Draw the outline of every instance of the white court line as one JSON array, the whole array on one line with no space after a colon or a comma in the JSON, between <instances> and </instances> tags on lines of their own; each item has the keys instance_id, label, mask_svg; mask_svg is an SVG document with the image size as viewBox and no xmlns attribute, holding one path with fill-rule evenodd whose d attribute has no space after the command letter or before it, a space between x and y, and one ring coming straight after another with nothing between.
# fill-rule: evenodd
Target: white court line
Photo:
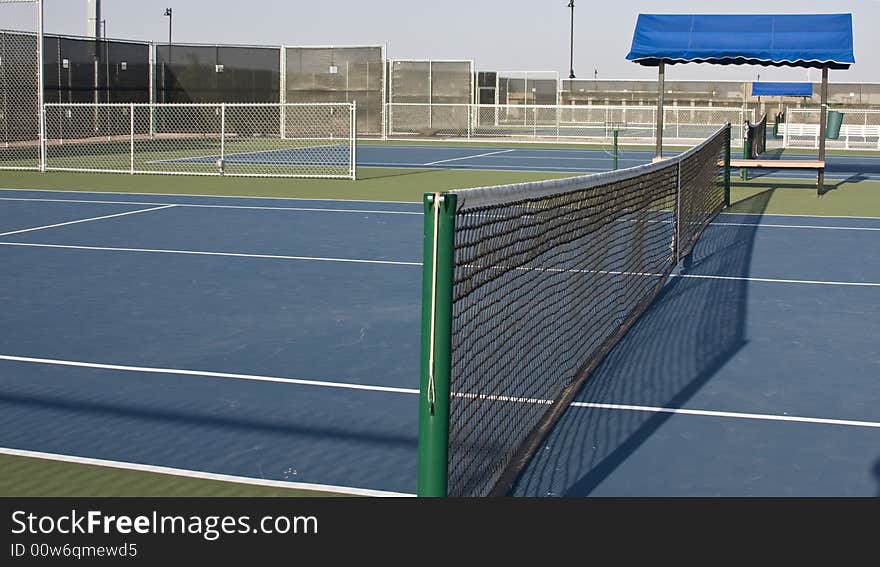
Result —
<instances>
[{"instance_id":1,"label":"white court line","mask_svg":"<svg viewBox=\"0 0 880 567\"><path fill-rule=\"evenodd\" d=\"M162 249L106 247L17 242L0 242L0 246L9 246L123 252L157 253L172 254L284 260L387 265L392 265L422 267L422 262L358 259L278 255L220 252ZM743 276L708 275L690 274L671 274L670 278L684 278L707 279L772 283L803 284L834 286L880 287L880 282L857 282L762 278ZM659 277L663 274L655 273L627 272L610 271L546 269L547 271L568 272L599 273L613 275Z\"/></svg>"},{"instance_id":2,"label":"white court line","mask_svg":"<svg viewBox=\"0 0 880 567\"><path fill-rule=\"evenodd\" d=\"M443 142L432 144L416 145L396 144L392 146L366 143L358 145L360 147L371 148L386 148L390 150L403 149L414 149L437 148L444 150L472 150L476 149L495 150L507 149L540 152L548 152L561 153L570 152L603 154L607 150L603 147L599 147L595 144L581 147L577 143L561 144L559 148L549 147L536 147L532 142L513 147L470 144L466 145L455 145ZM650 158L654 155L653 150L628 149L634 146L621 146L620 151L631 155L642 154ZM678 155L678 151L670 156ZM664 147L664 151L669 148Z\"/></svg>"},{"instance_id":3,"label":"white court line","mask_svg":"<svg viewBox=\"0 0 880 567\"><path fill-rule=\"evenodd\" d=\"M117 191L91 191L60 189L29 189L0 187L0 191L20 192L67 193L94 195L120 195L131 196L136 195L149 196L215 199L221 200L225 199L256 200L299 201L345 202L368 203L399 204L406 205L421 205L420 201L367 200L363 199L337 199L298 197L284 197L240 195L217 195L190 193L166 193L158 192L152 193Z\"/></svg>"},{"instance_id":4,"label":"white court line","mask_svg":"<svg viewBox=\"0 0 880 567\"><path fill-rule=\"evenodd\" d=\"M407 164L363 163L358 167L395 168L417 169L430 167L434 170L471 170L495 172L524 172L547 173L572 174L585 174L591 172L606 172L607 168L555 168L539 166L498 166L494 165L488 166L482 165L456 164L446 167L439 166L435 167L428 164L421 165L415 164ZM479 156L467 156L470 158Z\"/></svg>"},{"instance_id":5,"label":"white court line","mask_svg":"<svg viewBox=\"0 0 880 567\"><path fill-rule=\"evenodd\" d=\"M390 265L415 266L421 266L422 262L414 262L356 259L338 258L330 258L299 256L260 254L202 251L162 249L108 247L31 243L9 242L0 242L0 246L14 246L48 248L84 250L126 252L156 253L190 255L196 255L226 257L285 260L313 261L347 263Z\"/></svg>"},{"instance_id":6,"label":"white court line","mask_svg":"<svg viewBox=\"0 0 880 567\"><path fill-rule=\"evenodd\" d=\"M150 193L119 191L89 191L65 189L13 188L0 187L0 191L24 193L28 192L55 193L68 193L92 195L118 195L131 196L135 195L148 196L195 198L225 200L250 200L301 201L373 203L421 206L421 201L370 200L356 199L293 197L280 197L252 195L219 195L184 193ZM880 216L828 215L819 215L776 213L760 213L721 211L719 215L734 215L772 217L791 217L829 219L856 219L880 221ZM128 203L125 201L109 201L113 203ZM184 203L176 203L180 205Z\"/></svg>"},{"instance_id":7,"label":"white court line","mask_svg":"<svg viewBox=\"0 0 880 567\"><path fill-rule=\"evenodd\" d=\"M337 382L307 380L243 374L119 365L5 355L0 355L0 360L61 366L160 374L180 375L280 383L353 390L364 390L387 393L414 395L419 395L419 389L367 385ZM706 410L595 403L589 402L571 402L572 407L678 414L773 421L780 421L876 428L880 428L880 422L876 422L782 415L729 412ZM542 405L553 405L551 400L453 392L452 396L457 397L495 402L518 403Z\"/></svg>"},{"instance_id":8,"label":"white court line","mask_svg":"<svg viewBox=\"0 0 880 567\"><path fill-rule=\"evenodd\" d=\"M570 406L584 408L620 410L646 412L690 415L772 421L778 421L849 426L859 427L880 428L880 422L873 422L796 416L714 411L706 410L697 410L678 408L667 408L643 406L581 402L572 402Z\"/></svg>"},{"instance_id":9,"label":"white court line","mask_svg":"<svg viewBox=\"0 0 880 567\"><path fill-rule=\"evenodd\" d=\"M375 214L408 215L423 215L423 211L396 211L369 209L352 209L305 207L285 207L234 205L222 205L191 203L170 203L139 201L121 201L77 199L64 199L16 197L0 197L0 201L47 202L93 204L157 206L175 206L183 208L204 208L258 210L270 210L308 212L329 212ZM817 225L786 225L778 224L721 222L715 221L709 226L752 226L757 227L859 231L880 231L880 227L841 227ZM844 218L880 220L876 217L816 217L820 218ZM761 216L788 216L809 218L809 215L759 215ZM720 213L728 215L758 215L754 213ZM412 205L421 205L413 201Z\"/></svg>"},{"instance_id":10,"label":"white court line","mask_svg":"<svg viewBox=\"0 0 880 567\"><path fill-rule=\"evenodd\" d=\"M142 209L120 213L71 221L49 225L42 226L8 232L0 233L0 237L59 227L64 226L112 218L120 217L128 215L137 214L175 207L178 205L169 204L146 209Z\"/></svg>"},{"instance_id":11,"label":"white court line","mask_svg":"<svg viewBox=\"0 0 880 567\"><path fill-rule=\"evenodd\" d=\"M593 160L597 159L596 156L577 157L549 156L521 156L501 156L497 159L507 159L516 160L520 159L527 160L571 160L578 161ZM644 158L623 158L619 158L619 162L636 162L643 165L645 162ZM611 154L601 154L599 157L603 158L603 161L610 159Z\"/></svg>"},{"instance_id":12,"label":"white court line","mask_svg":"<svg viewBox=\"0 0 880 567\"><path fill-rule=\"evenodd\" d=\"M749 216L774 217L787 217L810 218L833 219L850 219L869 220L880 221L880 216L858 216L836 215L812 215L798 214L776 213L755 213L745 212L723 211L719 214L724 215L738 216L736 215Z\"/></svg>"},{"instance_id":13,"label":"white court line","mask_svg":"<svg viewBox=\"0 0 880 567\"><path fill-rule=\"evenodd\" d=\"M426 166L449 162L476 158L505 153L512 152L516 149L507 149L505 150L501 150L479 154L441 160L436 161L428 163L422 164Z\"/></svg>"},{"instance_id":14,"label":"white court line","mask_svg":"<svg viewBox=\"0 0 880 567\"><path fill-rule=\"evenodd\" d=\"M709 226L741 226L763 228L781 228L804 229L832 230L853 231L880 231L880 227L843 227L812 225L789 225L775 224L753 223L712 222Z\"/></svg>"},{"instance_id":15,"label":"white court line","mask_svg":"<svg viewBox=\"0 0 880 567\"><path fill-rule=\"evenodd\" d=\"M319 484L268 480L159 466L49 453L0 447L0 454L19 457L24 457L70 463L175 476L240 484L288 489L317 491L356 496L391 497L413 497L413 494Z\"/></svg>"},{"instance_id":16,"label":"white court line","mask_svg":"<svg viewBox=\"0 0 880 567\"><path fill-rule=\"evenodd\" d=\"M880 283L876 282L856 282L834 281L810 280L789 279L775 278L763 278L739 276L704 275L696 274L671 274L670 277L700 279L706 279L773 283L797 284L814 285L839 286L868 287L880 287Z\"/></svg>"},{"instance_id":17,"label":"white court line","mask_svg":"<svg viewBox=\"0 0 880 567\"><path fill-rule=\"evenodd\" d=\"M0 355L0 360L61 366L123 371L156 374L166 374L228 379L292 384L352 390L373 391L388 393L415 394L420 392L416 389L412 389L337 382L309 380L271 376L191 370L106 364L76 361L4 355Z\"/></svg>"},{"instance_id":18,"label":"white court line","mask_svg":"<svg viewBox=\"0 0 880 567\"><path fill-rule=\"evenodd\" d=\"M181 204L173 204L154 202L110 201L65 199L26 198L7 197L0 197L0 201L52 202L87 204L144 205L160 205L173 206L181 208L206 208L229 209L258 210L271 210L286 211L359 213L380 214L422 215L423 211L394 211L369 209L339 209L329 208L295 207L250 206L240 205Z\"/></svg>"},{"instance_id":19,"label":"white court line","mask_svg":"<svg viewBox=\"0 0 880 567\"><path fill-rule=\"evenodd\" d=\"M245 152L239 152L226 154L227 159L232 156L258 155L262 154L295 150L316 149L321 149L341 147L347 148L349 143L346 142L336 145L325 144L316 146L283 148L264 150L257 150ZM215 160L219 158L219 154L208 155L162 160L147 161L148 164L163 163L174 163L200 165L213 165L210 161L203 160ZM278 165L282 166L297 165L310 165L308 164L294 164L275 161L264 163L234 163L230 165Z\"/></svg>"}]
</instances>

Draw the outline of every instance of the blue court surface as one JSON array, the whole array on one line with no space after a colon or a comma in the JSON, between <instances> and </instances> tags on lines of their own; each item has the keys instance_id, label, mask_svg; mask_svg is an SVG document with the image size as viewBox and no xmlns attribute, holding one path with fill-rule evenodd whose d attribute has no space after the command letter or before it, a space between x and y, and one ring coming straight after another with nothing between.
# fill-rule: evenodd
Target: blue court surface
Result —
<instances>
[{"instance_id":1,"label":"blue court surface","mask_svg":"<svg viewBox=\"0 0 880 567\"><path fill-rule=\"evenodd\" d=\"M409 145L397 143L391 145L359 144L357 150L357 167L529 171L584 173L595 173L611 170L613 163L613 149L609 142L608 147L586 149L566 148L447 145ZM313 165L335 149L343 161L347 146L341 145L318 152L313 148L291 148L229 154L225 156L226 163L232 165ZM826 178L840 180L880 180L880 155L827 155ZM635 150L622 146L619 151L618 168L624 168L650 163L654 155L653 150ZM791 170L780 171L752 170L750 177L776 177L802 179L815 179L815 172ZM775 157L771 152L762 156L762 160L775 158L801 160L815 159L815 152L803 151ZM220 155L209 155L200 157L164 161L176 163L214 163ZM671 156L675 154L675 150L667 150L664 155Z\"/></svg>"},{"instance_id":2,"label":"blue court surface","mask_svg":"<svg viewBox=\"0 0 880 567\"><path fill-rule=\"evenodd\" d=\"M416 491L417 430L422 238L421 204L409 203L227 198L0 190L0 293L5 301L0 316L0 447L255 478L405 493ZM660 298L596 371L514 488L518 495L685 496L879 495L880 479L880 219L721 214L698 243L692 267L670 279ZM363 164L388 165L446 160L442 166L504 164L511 154L549 168L570 157L572 172L595 162L564 150L519 149L489 155L491 148L416 147L395 149L365 146L358 152ZM646 154L624 151L626 159L643 159Z\"/></svg>"},{"instance_id":3,"label":"blue court surface","mask_svg":"<svg viewBox=\"0 0 880 567\"><path fill-rule=\"evenodd\" d=\"M411 146L399 145L385 146L361 144L358 148L357 162L359 167L396 167L419 168L546 171L580 173L597 173L612 169L614 149L610 146L601 149L551 148L439 146ZM826 160L826 178L841 180L880 180L880 156L866 154L862 155L827 155ZM618 166L624 168L651 163L654 156L653 150L628 149L624 146L619 149ZM809 171L767 171L751 170L750 177L763 177L815 179L817 173ZM762 159L780 158L798 160L816 159L816 154L803 149L803 153L794 153L777 156L770 154L762 155ZM666 150L664 156L676 155L676 150Z\"/></svg>"}]
</instances>

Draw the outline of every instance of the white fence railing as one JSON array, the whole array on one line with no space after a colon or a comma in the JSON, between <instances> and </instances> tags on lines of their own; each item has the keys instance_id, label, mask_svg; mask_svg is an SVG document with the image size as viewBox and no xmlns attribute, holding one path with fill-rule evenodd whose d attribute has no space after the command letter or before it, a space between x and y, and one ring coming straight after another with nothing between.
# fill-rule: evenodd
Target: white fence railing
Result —
<instances>
[{"instance_id":1,"label":"white fence railing","mask_svg":"<svg viewBox=\"0 0 880 567\"><path fill-rule=\"evenodd\" d=\"M356 105L352 103L246 104L230 103L206 104L66 104L52 103L44 105L46 136L42 139L23 140L15 146L0 149L0 169L17 168L24 147L44 148L45 170L97 172L251 176L268 177L356 178Z\"/></svg>"},{"instance_id":2,"label":"white fence railing","mask_svg":"<svg viewBox=\"0 0 880 567\"><path fill-rule=\"evenodd\" d=\"M653 141L656 130L656 108L648 106L565 105L561 106L516 105L432 104L390 103L385 108L386 123L385 134L386 138L417 137L456 140L475 140L495 138L545 142L549 141L608 140L616 129L621 143L648 143ZM724 124L732 123L738 132L743 121L754 121L754 112L748 109L715 107L671 106L664 109L664 139L671 142L691 143L708 137ZM734 143L741 143L741 135L733 135Z\"/></svg>"},{"instance_id":3,"label":"white fence railing","mask_svg":"<svg viewBox=\"0 0 880 567\"><path fill-rule=\"evenodd\" d=\"M837 149L880 149L880 110L836 108L834 110L843 113L843 119L838 137L834 139L826 139L826 147ZM785 112L785 122L778 125L779 133L783 138L783 147L817 149L819 145L820 108L788 108Z\"/></svg>"}]
</instances>

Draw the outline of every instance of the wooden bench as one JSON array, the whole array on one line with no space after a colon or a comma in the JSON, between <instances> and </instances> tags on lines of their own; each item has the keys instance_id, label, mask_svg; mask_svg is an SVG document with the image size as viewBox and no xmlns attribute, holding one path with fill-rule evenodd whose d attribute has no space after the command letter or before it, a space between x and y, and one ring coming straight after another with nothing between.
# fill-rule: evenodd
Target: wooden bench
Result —
<instances>
[{"instance_id":1,"label":"wooden bench","mask_svg":"<svg viewBox=\"0 0 880 567\"><path fill-rule=\"evenodd\" d=\"M819 170L825 168L825 161L801 160L751 159L730 159L730 166L738 168L755 168L778 169L798 169Z\"/></svg>"},{"instance_id":2,"label":"wooden bench","mask_svg":"<svg viewBox=\"0 0 880 567\"><path fill-rule=\"evenodd\" d=\"M747 180L747 170L752 168L759 169L796 169L815 170L817 173L817 187L818 195L822 196L825 192L823 180L824 176L825 162L817 160L789 160L767 159L730 159L730 168L740 168L745 172L743 178ZM719 166L723 166L724 162L719 162Z\"/></svg>"}]
</instances>

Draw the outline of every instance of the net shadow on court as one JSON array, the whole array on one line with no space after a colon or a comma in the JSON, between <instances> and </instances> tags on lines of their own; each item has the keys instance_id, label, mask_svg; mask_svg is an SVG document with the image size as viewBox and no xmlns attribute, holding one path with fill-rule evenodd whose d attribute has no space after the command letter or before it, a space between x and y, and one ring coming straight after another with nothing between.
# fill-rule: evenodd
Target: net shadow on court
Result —
<instances>
[{"instance_id":1,"label":"net shadow on court","mask_svg":"<svg viewBox=\"0 0 880 567\"><path fill-rule=\"evenodd\" d=\"M673 414L623 410L601 410L576 404L627 404L667 408L682 408L746 343L745 329L749 282L740 280L674 277L667 284L655 302L597 368L577 396L574 407L569 408L518 480L511 494L519 496L588 496L671 418ZM695 275L726 274L739 277L748 277L759 216L739 226L714 226L707 230L694 250L692 265L680 273ZM773 191L768 190L736 204L739 211L760 215L766 208Z\"/></svg>"}]
</instances>

